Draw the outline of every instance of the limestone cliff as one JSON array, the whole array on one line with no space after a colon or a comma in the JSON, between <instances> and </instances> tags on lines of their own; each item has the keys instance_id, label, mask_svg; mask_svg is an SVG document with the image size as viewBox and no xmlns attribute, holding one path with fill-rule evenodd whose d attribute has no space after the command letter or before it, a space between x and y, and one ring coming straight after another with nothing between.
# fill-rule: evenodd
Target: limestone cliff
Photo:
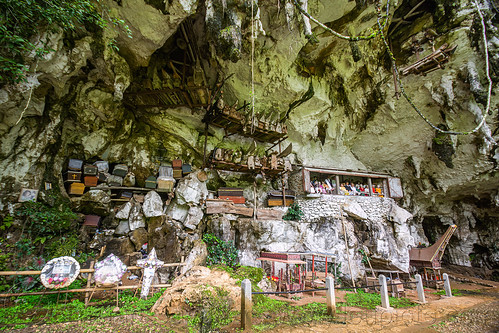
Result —
<instances>
[{"instance_id":1,"label":"limestone cliff","mask_svg":"<svg viewBox=\"0 0 499 333\"><path fill-rule=\"evenodd\" d=\"M0 90L0 209L4 216L14 211L21 188L41 189L39 200L47 200L50 191L67 195L62 176L69 157L129 164L141 186L160 161L180 157L198 169L202 166L205 139L208 152L217 146L249 148L251 141L239 136L224 137L223 130L210 127L205 138L205 107L187 106L172 108L153 107L141 108L126 101L127 92L173 87L181 70L172 70L182 51L192 55L191 67L200 82L216 90L216 83L229 76L222 87L225 104L241 106L254 100L254 109L247 107L248 116L285 121L293 148L292 158L295 164L320 167L385 172L401 178L405 195L399 204L414 217L393 226L380 226L381 220L370 218L367 229L379 231L366 234L374 239L390 233L393 245L376 245L379 257L399 252L402 259L409 244L434 242L452 222L459 225L445 258L451 263L498 269L499 256L497 219L499 214L498 139L498 99L496 93L499 70L499 38L496 1L478 1L485 18L493 91L486 123L475 134L458 136L441 134L427 124L400 95L400 87L395 83L388 53L379 35L366 41L350 41L337 38L302 15L291 1L259 1L183 0L166 2L146 0L108 1L109 10L129 24L133 39L111 26L98 33L83 29L78 35L46 34L39 36L55 50L40 60L27 59L30 70L27 82L15 86L3 85ZM442 129L469 131L479 123L487 103L487 79L480 17L474 4L467 1L391 1L384 31L399 68L404 68L446 43L457 47L444 67L425 74L409 74L401 78L407 93L430 121ZM372 1L308 1L308 12L328 27L345 35L370 35L378 30L376 5ZM264 223L240 231L248 234L247 243L240 242L243 251L258 243L269 250L299 250L300 246L284 246L285 241L307 244L306 238L321 234L338 234L338 219L331 214L315 230L303 225L284 222L272 226ZM166 211L174 220L165 228L166 220L150 222L162 237L176 230L168 242L182 242L186 252L207 226L198 201L189 202L177 196ZM219 184L240 184L249 189L254 181L245 175L230 181L215 172L204 186L212 191ZM141 242L118 245L133 250ZM53 190L43 191L45 181L53 184ZM188 227L183 224L187 217L196 222ZM275 242L260 238L274 233ZM403 241L394 231L403 227ZM279 238L278 226L288 230ZM384 13L386 2L382 1L380 10ZM115 220L109 226L115 228L120 223ZM342 247L339 235L335 244Z\"/></svg>"}]
</instances>

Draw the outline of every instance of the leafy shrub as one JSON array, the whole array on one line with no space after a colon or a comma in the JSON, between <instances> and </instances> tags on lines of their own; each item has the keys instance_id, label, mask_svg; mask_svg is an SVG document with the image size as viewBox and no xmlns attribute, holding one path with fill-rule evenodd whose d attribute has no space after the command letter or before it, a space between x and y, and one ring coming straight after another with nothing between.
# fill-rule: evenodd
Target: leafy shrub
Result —
<instances>
[{"instance_id":1,"label":"leafy shrub","mask_svg":"<svg viewBox=\"0 0 499 333\"><path fill-rule=\"evenodd\" d=\"M207 264L210 265L222 264L233 268L237 267L238 251L237 249L231 241L226 242L221 240L213 234L206 234L203 236L203 240L207 245L208 255L207 260Z\"/></svg>"},{"instance_id":2,"label":"leafy shrub","mask_svg":"<svg viewBox=\"0 0 499 333\"><path fill-rule=\"evenodd\" d=\"M301 208L297 203L293 203L288 209L286 214L283 216L283 220L294 220L298 221L302 218L304 214L301 209Z\"/></svg>"},{"instance_id":3,"label":"leafy shrub","mask_svg":"<svg viewBox=\"0 0 499 333\"><path fill-rule=\"evenodd\" d=\"M221 327L231 323L236 313L237 312L231 311L234 302L229 296L229 292L222 288L217 287L213 287L213 290L208 288L202 291L202 300L197 304L188 304L192 307L195 307L198 314L190 321L190 326L198 326L199 332L212 332Z\"/></svg>"},{"instance_id":4,"label":"leafy shrub","mask_svg":"<svg viewBox=\"0 0 499 333\"><path fill-rule=\"evenodd\" d=\"M77 215L71 211L67 204L61 204L57 206L51 207L39 202L34 202L30 201L28 202L24 202L21 208L16 211L17 216L26 218L28 230L28 231L32 236L43 235L56 235L71 229L72 222L77 218Z\"/></svg>"}]
</instances>

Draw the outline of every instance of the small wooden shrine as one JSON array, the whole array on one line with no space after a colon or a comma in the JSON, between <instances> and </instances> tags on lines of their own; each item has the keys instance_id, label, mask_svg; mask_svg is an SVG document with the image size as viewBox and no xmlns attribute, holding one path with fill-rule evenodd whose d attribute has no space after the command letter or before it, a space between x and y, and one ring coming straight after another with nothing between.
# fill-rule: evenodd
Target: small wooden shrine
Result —
<instances>
[{"instance_id":1,"label":"small wooden shrine","mask_svg":"<svg viewBox=\"0 0 499 333\"><path fill-rule=\"evenodd\" d=\"M277 291L290 291L305 290L305 281L307 272L306 267L306 262L301 260L300 254L281 253L271 252L261 252L261 256L257 260L262 261L262 267L264 262L270 262L271 266L270 277L272 281L276 282L277 286ZM276 268L276 263L284 264L285 268Z\"/></svg>"}]
</instances>

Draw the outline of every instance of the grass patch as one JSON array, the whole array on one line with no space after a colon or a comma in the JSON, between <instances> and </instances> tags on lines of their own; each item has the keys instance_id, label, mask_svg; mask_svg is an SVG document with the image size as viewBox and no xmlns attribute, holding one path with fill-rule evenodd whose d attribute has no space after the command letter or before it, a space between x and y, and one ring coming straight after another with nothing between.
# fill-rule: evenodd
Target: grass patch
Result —
<instances>
[{"instance_id":1,"label":"grass patch","mask_svg":"<svg viewBox=\"0 0 499 333\"><path fill-rule=\"evenodd\" d=\"M133 291L127 291L120 292L119 301L120 312L114 314L113 310L116 306L115 299L98 301L95 305L91 306L85 308L85 302L75 299L68 303L64 304L58 303L65 298L57 298L57 295L43 295L24 296L17 298L17 305L10 307L0 308L0 330L4 330L16 328L23 328L30 324L48 324L108 317L140 313L152 315L149 310L162 294L164 290L157 293L148 299L144 300L133 296Z\"/></svg>"},{"instance_id":2,"label":"grass patch","mask_svg":"<svg viewBox=\"0 0 499 333\"><path fill-rule=\"evenodd\" d=\"M341 307L345 306L366 308L370 309L374 309L381 304L381 295L374 293L366 293L362 290L358 290L358 293L347 293L345 297L346 302L337 303L337 307ZM396 308L400 308L416 306L417 304L406 298L389 297L389 302L392 307Z\"/></svg>"},{"instance_id":3,"label":"grass patch","mask_svg":"<svg viewBox=\"0 0 499 333\"><path fill-rule=\"evenodd\" d=\"M463 292L461 290L457 289L451 289L452 295L455 296L462 296L463 294ZM433 294L440 295L446 295L445 290L440 290L436 292Z\"/></svg>"},{"instance_id":4,"label":"grass patch","mask_svg":"<svg viewBox=\"0 0 499 333\"><path fill-rule=\"evenodd\" d=\"M334 318L328 315L326 304L320 303L311 303L299 306L294 306L287 302L273 299L268 297L264 297L259 301L254 303L253 308L253 316L255 320L260 322L252 326L253 330L260 332L268 330L280 325L288 325L292 326L304 323L324 321L330 322L334 321Z\"/></svg>"}]
</instances>

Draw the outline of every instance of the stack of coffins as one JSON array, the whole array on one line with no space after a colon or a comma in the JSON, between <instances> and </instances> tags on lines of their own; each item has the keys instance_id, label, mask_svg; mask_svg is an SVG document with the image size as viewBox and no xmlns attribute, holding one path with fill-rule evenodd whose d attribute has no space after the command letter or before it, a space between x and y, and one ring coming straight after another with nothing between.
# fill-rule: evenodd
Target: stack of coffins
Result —
<instances>
[{"instance_id":1,"label":"stack of coffins","mask_svg":"<svg viewBox=\"0 0 499 333\"><path fill-rule=\"evenodd\" d=\"M267 203L269 207L278 206L282 206L284 205L283 200L283 192L281 191L272 191L268 193L267 202ZM294 191L290 190L286 190L285 192L286 200L286 206L289 206L294 203L295 198L295 194Z\"/></svg>"},{"instance_id":2,"label":"stack of coffins","mask_svg":"<svg viewBox=\"0 0 499 333\"><path fill-rule=\"evenodd\" d=\"M109 186L122 186L123 184L123 178L125 177L128 172L128 166L124 164L117 164L114 168L112 173L113 174L108 177L107 182Z\"/></svg>"},{"instance_id":3,"label":"stack of coffins","mask_svg":"<svg viewBox=\"0 0 499 333\"><path fill-rule=\"evenodd\" d=\"M182 160L180 159L175 159L172 161L173 173L173 177L174 179L178 179L182 178Z\"/></svg>"},{"instance_id":4,"label":"stack of coffins","mask_svg":"<svg viewBox=\"0 0 499 333\"><path fill-rule=\"evenodd\" d=\"M245 199L243 195L243 190L242 188L238 188L222 187L223 188L219 188L218 193L219 199L230 200L234 203L239 204L243 204L245 203Z\"/></svg>"},{"instance_id":5,"label":"stack of coffins","mask_svg":"<svg viewBox=\"0 0 499 333\"><path fill-rule=\"evenodd\" d=\"M159 169L159 175L157 179L157 183L158 189L170 191L172 191L175 183L176 182L173 176L173 172L174 172L173 168L170 166L160 166Z\"/></svg>"},{"instance_id":6,"label":"stack of coffins","mask_svg":"<svg viewBox=\"0 0 499 333\"><path fill-rule=\"evenodd\" d=\"M98 182L98 178L97 176L98 172L98 168L94 165L87 164L83 166L84 180L84 184L89 187L96 186Z\"/></svg>"},{"instance_id":7,"label":"stack of coffins","mask_svg":"<svg viewBox=\"0 0 499 333\"><path fill-rule=\"evenodd\" d=\"M81 170L83 165L83 161L78 159L70 159L68 165L68 171L66 175L66 181L70 183L69 188L69 194L74 195L82 195L85 189L85 185L81 182L82 174Z\"/></svg>"},{"instance_id":8,"label":"stack of coffins","mask_svg":"<svg viewBox=\"0 0 499 333\"><path fill-rule=\"evenodd\" d=\"M97 176L99 181L102 182L107 182L108 179L110 175L109 172L109 165L107 161L96 161L94 164L94 166L96 166L98 171L98 175Z\"/></svg>"}]
</instances>

